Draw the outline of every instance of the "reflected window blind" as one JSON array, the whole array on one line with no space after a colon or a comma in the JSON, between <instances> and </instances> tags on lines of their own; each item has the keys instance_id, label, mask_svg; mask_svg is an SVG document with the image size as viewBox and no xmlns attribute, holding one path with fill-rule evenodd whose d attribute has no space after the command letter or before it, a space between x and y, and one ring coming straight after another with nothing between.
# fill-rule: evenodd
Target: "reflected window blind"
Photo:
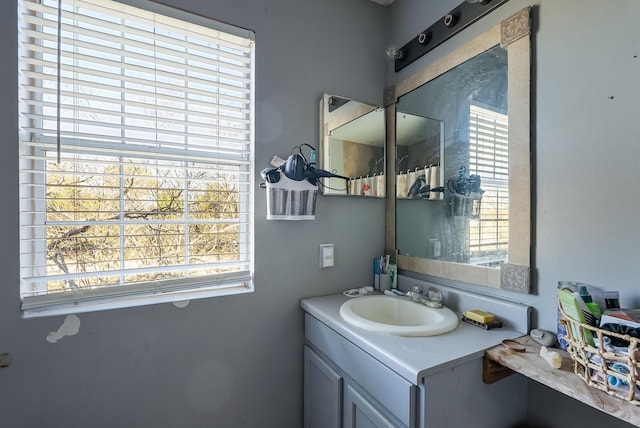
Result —
<instances>
[{"instance_id":1,"label":"reflected window blind","mask_svg":"<svg viewBox=\"0 0 640 428\"><path fill-rule=\"evenodd\" d=\"M479 218L470 220L469 225L469 249L471 255L499 254L508 250L508 225L509 205L508 182L508 115L484 107L472 104L470 108L470 174L481 175L481 187L485 192L482 198Z\"/></svg>"},{"instance_id":2,"label":"reflected window blind","mask_svg":"<svg viewBox=\"0 0 640 428\"><path fill-rule=\"evenodd\" d=\"M231 293L252 289L253 243L253 179L254 38L252 32L149 3L152 12L109 0L21 0L20 5L20 121L20 228L21 292L24 310L36 312L58 305L121 300L122 307L141 297L165 295L169 301L191 298L190 291Z\"/></svg>"}]
</instances>

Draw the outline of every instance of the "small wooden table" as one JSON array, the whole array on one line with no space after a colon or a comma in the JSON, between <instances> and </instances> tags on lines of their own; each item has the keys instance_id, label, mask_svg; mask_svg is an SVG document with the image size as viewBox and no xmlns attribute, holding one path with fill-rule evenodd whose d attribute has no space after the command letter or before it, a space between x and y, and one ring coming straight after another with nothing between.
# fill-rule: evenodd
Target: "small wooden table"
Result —
<instances>
[{"instance_id":1,"label":"small wooden table","mask_svg":"<svg viewBox=\"0 0 640 428\"><path fill-rule=\"evenodd\" d=\"M588 386L573 372L572 361L568 353L559 349L552 349L561 353L563 360L561 368L557 369L552 368L539 354L541 346L527 335L514 339L525 348L525 352L513 352L502 344L485 351L483 373L483 380L487 383L495 382L512 373L516 372L575 399L592 407L636 426L640 427L640 407L602 391Z\"/></svg>"}]
</instances>

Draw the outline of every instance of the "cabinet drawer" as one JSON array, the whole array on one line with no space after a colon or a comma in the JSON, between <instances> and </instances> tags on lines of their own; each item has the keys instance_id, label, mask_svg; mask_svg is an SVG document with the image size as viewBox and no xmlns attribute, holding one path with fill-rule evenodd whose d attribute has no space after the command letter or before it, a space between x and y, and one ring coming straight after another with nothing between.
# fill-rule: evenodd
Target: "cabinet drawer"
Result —
<instances>
[{"instance_id":1,"label":"cabinet drawer","mask_svg":"<svg viewBox=\"0 0 640 428\"><path fill-rule=\"evenodd\" d=\"M406 426L415 426L416 387L389 368L309 314L305 314L305 337L310 345L329 359L348 377L359 386L392 415Z\"/></svg>"}]
</instances>

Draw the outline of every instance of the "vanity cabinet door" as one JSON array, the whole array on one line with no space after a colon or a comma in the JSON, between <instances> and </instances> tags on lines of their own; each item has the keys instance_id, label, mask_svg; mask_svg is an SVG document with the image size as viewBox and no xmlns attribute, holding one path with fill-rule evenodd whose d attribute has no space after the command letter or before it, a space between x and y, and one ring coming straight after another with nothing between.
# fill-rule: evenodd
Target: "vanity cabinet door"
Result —
<instances>
[{"instance_id":1,"label":"vanity cabinet door","mask_svg":"<svg viewBox=\"0 0 640 428\"><path fill-rule=\"evenodd\" d=\"M342 376L334 370L314 352L309 347L305 346L304 349L304 428L340 428L342 417L342 387L343 383Z\"/></svg>"},{"instance_id":2,"label":"vanity cabinet door","mask_svg":"<svg viewBox=\"0 0 640 428\"><path fill-rule=\"evenodd\" d=\"M394 428L395 426L367 400L350 385L348 383L345 387L344 408L344 428Z\"/></svg>"}]
</instances>

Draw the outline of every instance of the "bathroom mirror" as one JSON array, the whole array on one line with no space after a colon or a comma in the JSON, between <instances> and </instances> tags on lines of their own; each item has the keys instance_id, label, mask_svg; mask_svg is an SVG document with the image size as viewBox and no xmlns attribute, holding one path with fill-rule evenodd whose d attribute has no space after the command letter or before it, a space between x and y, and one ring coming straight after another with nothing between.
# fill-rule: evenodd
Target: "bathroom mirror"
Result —
<instances>
[{"instance_id":1,"label":"bathroom mirror","mask_svg":"<svg viewBox=\"0 0 640 428\"><path fill-rule=\"evenodd\" d=\"M385 167L385 114L383 108L356 101L345 97L324 93L319 105L320 117L320 168L350 179L334 178L326 179L321 189L324 195L349 195L371 197L384 197L386 192Z\"/></svg>"},{"instance_id":2,"label":"bathroom mirror","mask_svg":"<svg viewBox=\"0 0 640 428\"><path fill-rule=\"evenodd\" d=\"M395 124L395 133L389 132L388 152L395 150L393 156L396 192L387 202L387 216L395 218L394 225L387 223L387 248L398 249L398 268L438 277L521 292L530 292L531 195L530 150L530 35L529 11L528 7L475 39L386 91L387 121ZM402 143L405 138L403 126L404 115L429 118L437 132L432 132L422 145L425 153L413 157L429 159L423 164L404 168L403 162L411 159ZM436 167L435 181L428 182L429 172ZM424 189L416 194L416 187Z\"/></svg>"}]
</instances>

